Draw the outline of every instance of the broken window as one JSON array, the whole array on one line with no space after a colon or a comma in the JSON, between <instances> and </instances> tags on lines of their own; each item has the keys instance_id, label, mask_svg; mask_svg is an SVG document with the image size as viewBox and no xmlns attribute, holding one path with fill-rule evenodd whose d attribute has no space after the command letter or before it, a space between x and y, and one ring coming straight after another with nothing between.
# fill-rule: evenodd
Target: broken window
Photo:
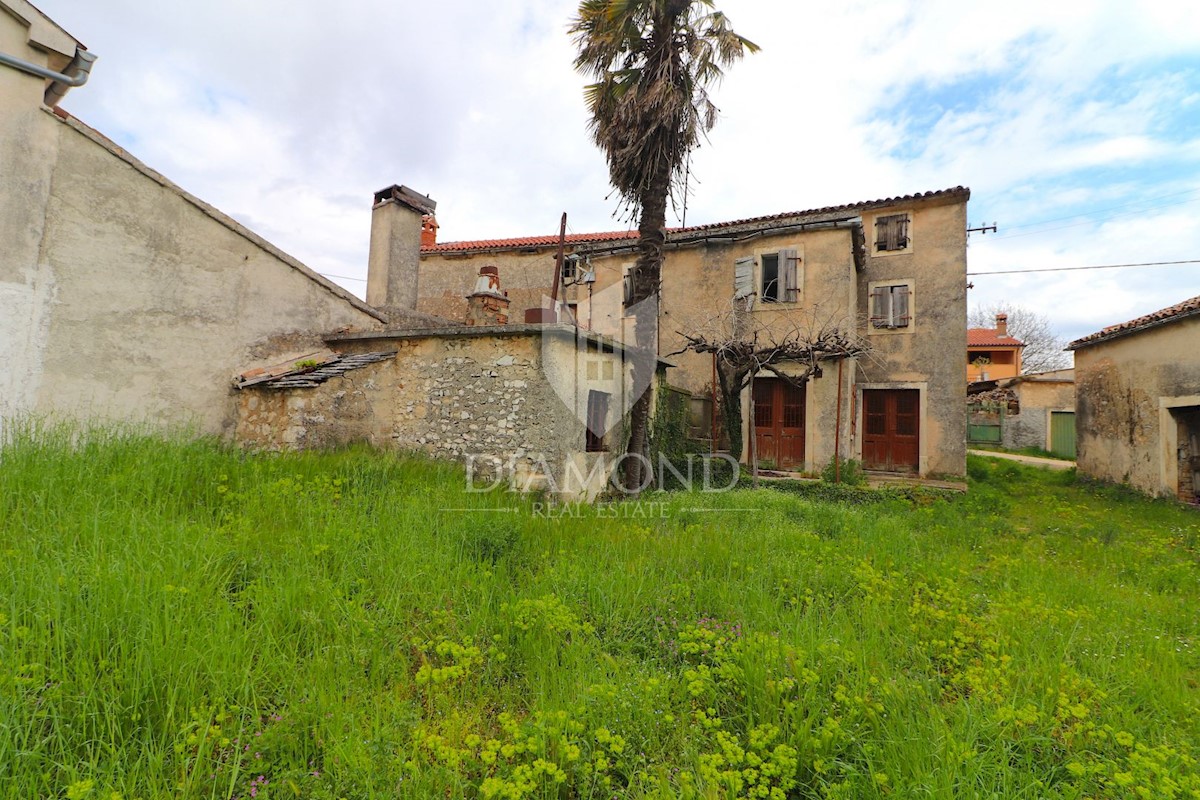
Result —
<instances>
[{"instance_id":1,"label":"broken window","mask_svg":"<svg viewBox=\"0 0 1200 800\"><path fill-rule=\"evenodd\" d=\"M793 249L785 249L777 252L761 254L758 259L758 274L757 291L755 291L754 270L756 260L752 257L739 258L735 262L735 278L734 295L735 299L749 298L750 303L755 295L764 303L793 303L798 301L799 287L798 265L800 260L797 251Z\"/></svg>"},{"instance_id":2,"label":"broken window","mask_svg":"<svg viewBox=\"0 0 1200 800\"><path fill-rule=\"evenodd\" d=\"M911 321L910 306L910 289L908 283L903 284L883 285L872 288L870 299L871 306L870 321L873 327L878 328L892 329L909 327Z\"/></svg>"},{"instance_id":3,"label":"broken window","mask_svg":"<svg viewBox=\"0 0 1200 800\"><path fill-rule=\"evenodd\" d=\"M609 393L593 390L588 393L587 418L585 436L585 452L602 452L606 450L604 439L604 435L606 431L609 401L610 397Z\"/></svg>"},{"instance_id":4,"label":"broken window","mask_svg":"<svg viewBox=\"0 0 1200 800\"><path fill-rule=\"evenodd\" d=\"M906 249L909 245L909 215L906 213L880 216L876 218L875 224L876 232L876 251L894 251Z\"/></svg>"}]
</instances>

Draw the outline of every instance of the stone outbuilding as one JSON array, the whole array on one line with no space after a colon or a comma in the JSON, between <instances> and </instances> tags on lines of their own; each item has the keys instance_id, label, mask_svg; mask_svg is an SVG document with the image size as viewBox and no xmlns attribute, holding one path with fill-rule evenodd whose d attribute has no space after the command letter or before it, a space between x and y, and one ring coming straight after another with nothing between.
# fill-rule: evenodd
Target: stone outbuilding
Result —
<instances>
[{"instance_id":1,"label":"stone outbuilding","mask_svg":"<svg viewBox=\"0 0 1200 800\"><path fill-rule=\"evenodd\" d=\"M1200 295L1156 312L1105 329L1072 342L1067 348L1075 352L1076 416L1078 431L1078 468L1081 473L1101 480L1128 484L1149 494L1171 496L1192 504L1200 501Z\"/></svg>"},{"instance_id":2,"label":"stone outbuilding","mask_svg":"<svg viewBox=\"0 0 1200 800\"><path fill-rule=\"evenodd\" d=\"M1010 449L1037 448L1063 458L1074 458L1076 454L1074 369L1064 369L1023 375L995 380L977 381L970 384L968 402L969 413L978 414L981 408L986 408L999 431L999 444Z\"/></svg>"}]
</instances>

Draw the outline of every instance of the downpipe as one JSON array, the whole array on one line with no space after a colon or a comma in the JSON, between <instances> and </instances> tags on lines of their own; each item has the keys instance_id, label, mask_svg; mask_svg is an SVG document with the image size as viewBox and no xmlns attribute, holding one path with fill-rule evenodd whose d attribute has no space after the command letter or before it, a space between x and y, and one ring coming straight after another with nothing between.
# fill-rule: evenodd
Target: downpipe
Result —
<instances>
[{"instance_id":1,"label":"downpipe","mask_svg":"<svg viewBox=\"0 0 1200 800\"><path fill-rule=\"evenodd\" d=\"M53 107L57 105L70 89L83 86L88 80L93 65L98 57L85 49L77 49L74 57L63 74L0 52L0 63L26 73L52 81L44 96L44 101L47 106Z\"/></svg>"}]
</instances>

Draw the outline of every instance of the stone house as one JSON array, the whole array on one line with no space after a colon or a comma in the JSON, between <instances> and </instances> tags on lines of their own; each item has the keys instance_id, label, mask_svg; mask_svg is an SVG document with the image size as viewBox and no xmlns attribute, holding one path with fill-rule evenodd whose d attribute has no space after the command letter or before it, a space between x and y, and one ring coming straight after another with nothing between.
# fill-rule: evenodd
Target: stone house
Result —
<instances>
[{"instance_id":1,"label":"stone house","mask_svg":"<svg viewBox=\"0 0 1200 800\"><path fill-rule=\"evenodd\" d=\"M1007 313L997 313L995 328L969 328L967 332L967 382L995 380L1019 376L1022 370L1021 357L1025 343L1009 334L1007 327Z\"/></svg>"},{"instance_id":2,"label":"stone house","mask_svg":"<svg viewBox=\"0 0 1200 800\"><path fill-rule=\"evenodd\" d=\"M871 345L870 355L825 369L801 391L765 372L743 396L745 459L753 435L761 458L780 468L816 472L838 455L862 460L869 469L932 475L963 475L965 467L966 362L945 355L963 351L966 340L966 207L970 190L960 187L943 191L669 230L658 319L659 353L671 357L670 384L692 396L696 422L711 417L715 393L712 357L682 351L685 333L701 329L728 314L736 296L756 325L766 330L813 330L832 325L861 337ZM419 311L460 318L465 304L458 287L483 264L496 265L504 276L514 318L546 304L555 272L556 236L451 242L430 241L437 230L430 224L421 253ZM636 231L568 235L569 257L563 267L565 310L585 329L628 341L630 322L623 317L624 280L635 260Z\"/></svg>"},{"instance_id":3,"label":"stone house","mask_svg":"<svg viewBox=\"0 0 1200 800\"><path fill-rule=\"evenodd\" d=\"M1200 295L1156 312L1107 328L1072 342L1067 349L1074 351L1076 383L1076 417L1078 424L1078 468L1081 473L1104 481L1125 483L1153 495L1174 496L1186 502L1200 503L1200 350Z\"/></svg>"}]
</instances>

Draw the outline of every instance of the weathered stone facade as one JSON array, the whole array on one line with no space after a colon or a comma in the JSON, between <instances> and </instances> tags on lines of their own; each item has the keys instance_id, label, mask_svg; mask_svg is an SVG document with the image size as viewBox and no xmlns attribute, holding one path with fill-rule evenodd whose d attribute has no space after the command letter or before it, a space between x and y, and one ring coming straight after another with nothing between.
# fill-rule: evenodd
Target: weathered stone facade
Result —
<instances>
[{"instance_id":1,"label":"weathered stone facade","mask_svg":"<svg viewBox=\"0 0 1200 800\"><path fill-rule=\"evenodd\" d=\"M601 391L613 398L605 436L618 450L624 441L624 362L620 348L603 348L601 339L577 338L569 327L509 326L425 332L386 332L361 336L331 337L330 344L347 353L394 351L395 356L332 378L312 388L275 389L269 382L240 391L237 439L247 446L264 449L333 447L361 441L386 449L422 451L433 456L469 462L477 476L500 476L522 488L552 488L571 495L593 495L610 475L608 465L592 474L603 453L585 453L585 424L588 392Z\"/></svg>"}]
</instances>

